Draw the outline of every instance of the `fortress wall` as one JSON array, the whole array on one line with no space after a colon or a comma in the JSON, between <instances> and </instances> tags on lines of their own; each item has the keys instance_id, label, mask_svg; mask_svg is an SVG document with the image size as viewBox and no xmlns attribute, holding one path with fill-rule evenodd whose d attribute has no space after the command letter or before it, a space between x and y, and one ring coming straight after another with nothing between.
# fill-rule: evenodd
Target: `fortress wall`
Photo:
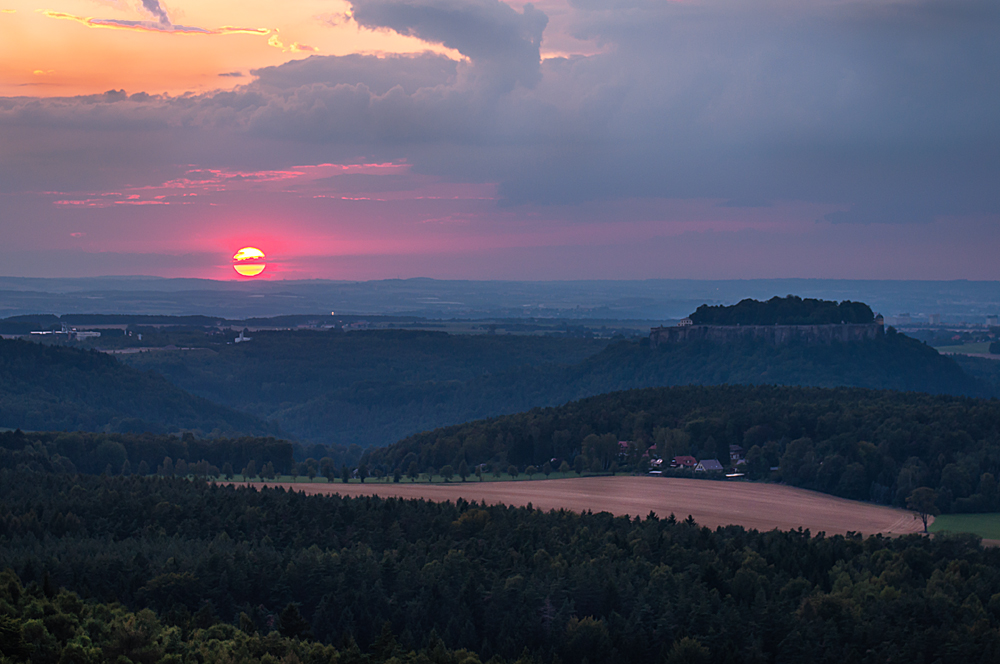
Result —
<instances>
[{"instance_id":1,"label":"fortress wall","mask_svg":"<svg viewBox=\"0 0 1000 664\"><path fill-rule=\"evenodd\" d=\"M725 343L748 339L761 339L770 344L777 345L799 342L817 345L838 342L856 342L876 339L883 335L883 326L877 323L865 324L792 325L736 326L706 325L693 325L682 327L664 327L652 328L650 336L651 346L655 347L663 343L674 343L697 340L706 340L721 343Z\"/></svg>"}]
</instances>

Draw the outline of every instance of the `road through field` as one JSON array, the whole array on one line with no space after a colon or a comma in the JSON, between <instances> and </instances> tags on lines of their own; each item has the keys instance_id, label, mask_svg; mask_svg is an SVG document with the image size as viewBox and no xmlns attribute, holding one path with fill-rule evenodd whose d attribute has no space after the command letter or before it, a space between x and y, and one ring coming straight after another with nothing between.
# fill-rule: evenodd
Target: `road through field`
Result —
<instances>
[{"instance_id":1,"label":"road through field","mask_svg":"<svg viewBox=\"0 0 1000 664\"><path fill-rule=\"evenodd\" d=\"M346 496L378 495L385 497L420 498L435 501L454 501L461 497L469 501L525 506L529 503L544 510L561 509L576 511L609 512L616 515L646 516L652 511L662 518L672 513L680 520L691 514L699 524L711 527L734 524L760 530L808 528L814 533L842 534L848 532L898 534L918 532L923 528L912 512L833 497L828 495L781 485L652 477L614 476L511 482L458 482L446 484L375 483L353 484L304 483L284 484L266 483L312 494L338 494Z\"/></svg>"}]
</instances>

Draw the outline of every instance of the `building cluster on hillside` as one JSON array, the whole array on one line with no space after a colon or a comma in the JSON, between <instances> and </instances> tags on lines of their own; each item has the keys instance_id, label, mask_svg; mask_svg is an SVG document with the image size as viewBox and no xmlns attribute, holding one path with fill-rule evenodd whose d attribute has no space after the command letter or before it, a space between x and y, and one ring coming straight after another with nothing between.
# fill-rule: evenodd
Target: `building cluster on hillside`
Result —
<instances>
[{"instance_id":1,"label":"building cluster on hillside","mask_svg":"<svg viewBox=\"0 0 1000 664\"><path fill-rule=\"evenodd\" d=\"M694 456L686 455L675 456L669 460L659 457L655 448L651 447L641 456L642 460L648 464L651 474L661 474L665 468L676 470L689 470L699 473L722 473L730 470L727 477L740 477L744 474L739 471L739 467L745 465L744 450L740 445L729 445L729 462L724 466L717 458L709 456L699 459ZM619 441L620 456L624 456L631 444L629 441Z\"/></svg>"},{"instance_id":2,"label":"building cluster on hillside","mask_svg":"<svg viewBox=\"0 0 1000 664\"><path fill-rule=\"evenodd\" d=\"M101 336L101 332L88 330L78 330L75 327L71 328L66 323L62 323L60 330L31 331L29 335L49 336L47 335L62 336L70 340L81 340L93 338L97 338Z\"/></svg>"}]
</instances>

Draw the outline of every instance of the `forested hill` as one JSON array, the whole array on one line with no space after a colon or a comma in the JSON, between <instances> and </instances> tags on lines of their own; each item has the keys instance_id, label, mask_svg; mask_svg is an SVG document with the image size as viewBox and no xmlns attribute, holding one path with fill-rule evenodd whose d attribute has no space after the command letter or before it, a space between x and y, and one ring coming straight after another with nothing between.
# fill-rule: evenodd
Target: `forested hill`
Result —
<instances>
[{"instance_id":1,"label":"forested hill","mask_svg":"<svg viewBox=\"0 0 1000 664\"><path fill-rule=\"evenodd\" d=\"M275 433L277 428L250 414L242 413L187 393L157 374L133 369L102 353L14 340L0 340L0 427L34 430L66 430L162 432L190 430L212 435L237 432L254 434Z\"/></svg>"},{"instance_id":2,"label":"forested hill","mask_svg":"<svg viewBox=\"0 0 1000 664\"><path fill-rule=\"evenodd\" d=\"M722 386L644 389L601 395L560 406L460 425L412 436L390 447L370 450L365 459L371 468L406 470L412 462L420 468L487 462L540 467L554 458L572 463L579 454L587 467L607 468L618 459L618 441L631 441L628 465L641 470L640 455L650 447L663 458L689 454L699 459L716 458L729 465L729 445L741 445L746 451L746 470L752 479L774 478L790 484L851 498L903 505L916 487L934 488L941 511L994 511L1000 507L996 477L1000 477L1000 401L857 389Z\"/></svg>"},{"instance_id":3,"label":"forested hill","mask_svg":"<svg viewBox=\"0 0 1000 664\"><path fill-rule=\"evenodd\" d=\"M940 356L933 348L891 331L882 338L870 342L813 346L793 344L778 347L749 340L728 344L690 342L650 348L646 340L613 342L589 339L515 336L463 336L440 333L389 331L338 333L308 332L255 332L253 342L198 351L145 353L125 357L136 368L156 370L184 389L226 405L276 420L284 430L300 439L329 444L385 445L417 432L486 417L508 414L617 390L654 386L736 383L866 387L982 396L992 394L983 383L966 375L951 358Z\"/></svg>"},{"instance_id":4,"label":"forested hill","mask_svg":"<svg viewBox=\"0 0 1000 664\"><path fill-rule=\"evenodd\" d=\"M610 391L640 387L694 384L772 384L829 387L845 386L985 397L994 395L988 384L968 375L951 357L940 355L935 349L891 329L882 338L860 342L819 345L794 343L778 346L750 339L721 344L709 341L695 341L662 345L650 350L644 342L615 344L570 370L562 383L577 390L576 398Z\"/></svg>"}]
</instances>

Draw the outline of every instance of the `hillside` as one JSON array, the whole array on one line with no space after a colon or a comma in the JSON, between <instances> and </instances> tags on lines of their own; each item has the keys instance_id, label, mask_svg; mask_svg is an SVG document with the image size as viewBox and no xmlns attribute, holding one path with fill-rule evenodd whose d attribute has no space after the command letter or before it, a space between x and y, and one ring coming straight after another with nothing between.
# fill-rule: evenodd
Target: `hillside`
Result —
<instances>
[{"instance_id":1,"label":"hillside","mask_svg":"<svg viewBox=\"0 0 1000 664\"><path fill-rule=\"evenodd\" d=\"M456 335L427 331L378 330L347 333L306 331L254 332L252 343L218 346L211 351L147 353L124 356L124 360L137 368L154 370L184 389L222 404L279 421L284 430L302 439L329 444L387 444L413 432L535 406L506 391L509 384L523 374L538 371L547 374L578 363L607 347L608 340L506 335ZM471 389L481 390L470 401L464 393Z\"/></svg>"},{"instance_id":2,"label":"hillside","mask_svg":"<svg viewBox=\"0 0 1000 664\"><path fill-rule=\"evenodd\" d=\"M645 343L619 343L592 357L570 372L569 379L581 393L577 396L637 387L694 384L770 384L827 387L846 386L986 397L991 394L987 386L966 374L952 358L940 355L936 350L891 329L882 338L863 342L816 345L797 343L778 346L755 340L744 340L725 344L697 341L647 348Z\"/></svg>"},{"instance_id":3,"label":"hillside","mask_svg":"<svg viewBox=\"0 0 1000 664\"><path fill-rule=\"evenodd\" d=\"M793 344L777 347L749 340L728 344L697 342L649 347L648 340L609 342L598 340L517 336L463 336L429 332L377 331L345 334L317 332L256 332L252 343L196 351L148 353L125 356L134 367L157 371L182 388L216 402L280 422L282 428L300 439L329 444L385 445L418 431L560 403L611 391L652 386L734 383L864 387L980 396L990 394L984 384L966 375L951 359L906 336L889 333L876 341L820 346Z\"/></svg>"},{"instance_id":4,"label":"hillside","mask_svg":"<svg viewBox=\"0 0 1000 664\"><path fill-rule=\"evenodd\" d=\"M958 354L949 356L968 375L981 382L991 395L1000 397L1000 358L995 359L983 357L976 357L965 355Z\"/></svg>"},{"instance_id":5,"label":"hillside","mask_svg":"<svg viewBox=\"0 0 1000 664\"><path fill-rule=\"evenodd\" d=\"M941 511L991 511L1000 507L996 478L1000 475L1000 401L846 388L829 389L758 386L717 386L644 389L601 395L559 406L459 425L415 435L386 448L369 450L363 459L370 467L390 471L416 463L418 468L481 463L540 467L553 458L573 464L582 455L585 468L606 469L618 461L642 470L640 455L651 446L663 458L689 454L699 459L716 458L729 465L729 445L741 445L746 451L746 471L752 479L779 479L786 483L850 498L902 505L915 488L926 486L936 490ZM632 442L627 459L619 458L618 440Z\"/></svg>"},{"instance_id":6,"label":"hillside","mask_svg":"<svg viewBox=\"0 0 1000 664\"><path fill-rule=\"evenodd\" d=\"M64 430L165 432L187 430L213 435L221 433L275 433L277 428L252 415L238 412L185 392L159 375L125 366L106 354L15 340L0 340L0 427L34 430Z\"/></svg>"}]
</instances>

